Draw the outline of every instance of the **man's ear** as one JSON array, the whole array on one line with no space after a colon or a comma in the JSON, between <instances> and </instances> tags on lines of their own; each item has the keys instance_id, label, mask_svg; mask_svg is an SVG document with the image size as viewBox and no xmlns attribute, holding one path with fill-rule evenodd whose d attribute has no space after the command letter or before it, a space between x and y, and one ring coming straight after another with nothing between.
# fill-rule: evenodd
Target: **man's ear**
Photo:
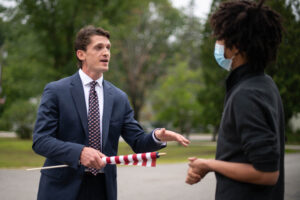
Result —
<instances>
[{"instance_id":1,"label":"man's ear","mask_svg":"<svg viewBox=\"0 0 300 200\"><path fill-rule=\"evenodd\" d=\"M85 55L86 57L85 51L81 50L77 50L76 53L78 59L82 61L86 60L85 59Z\"/></svg>"},{"instance_id":2,"label":"man's ear","mask_svg":"<svg viewBox=\"0 0 300 200\"><path fill-rule=\"evenodd\" d=\"M239 52L239 48L238 50L234 44L231 49L230 47L230 49L234 55L238 54Z\"/></svg>"},{"instance_id":3,"label":"man's ear","mask_svg":"<svg viewBox=\"0 0 300 200\"><path fill-rule=\"evenodd\" d=\"M231 49L231 50L233 54L233 55L237 56L235 55L241 54L241 56L243 52L242 52L237 48L236 48L235 44Z\"/></svg>"}]
</instances>

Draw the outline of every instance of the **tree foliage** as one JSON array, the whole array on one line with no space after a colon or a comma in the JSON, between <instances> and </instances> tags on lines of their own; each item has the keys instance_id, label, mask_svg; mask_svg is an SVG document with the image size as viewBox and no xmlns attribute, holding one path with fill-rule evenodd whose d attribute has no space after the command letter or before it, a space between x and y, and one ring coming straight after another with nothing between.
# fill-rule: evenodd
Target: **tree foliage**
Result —
<instances>
[{"instance_id":1,"label":"tree foliage","mask_svg":"<svg viewBox=\"0 0 300 200\"><path fill-rule=\"evenodd\" d=\"M208 18L204 25L204 30L203 28L202 35L203 39L200 48L200 57L203 74L202 78L204 83L204 87L200 91L198 94L198 100L200 104L204 105L202 114L201 119L201 123L213 133L213 140L216 140L216 136L220 123L224 100L225 92L225 80L228 72L220 68L216 62L213 54L214 50L215 40L212 36L212 31L210 27ZM213 1L211 10L214 11L219 1Z\"/></svg>"},{"instance_id":2,"label":"tree foliage","mask_svg":"<svg viewBox=\"0 0 300 200\"><path fill-rule=\"evenodd\" d=\"M40 95L46 83L70 75L76 71L76 60L73 48L73 42L77 31L84 26L90 24L103 27L109 30L112 27L117 27L121 24L126 24L126 20L132 15L135 9L141 9L146 5L145 1L126 1L116 0L112 1L80 0L75 1L65 0L43 0L39 1L31 0L17 0L17 7L0 10L5 23L1 27L1 34L5 32L4 49L7 55L0 60L3 64L3 94L6 98L5 104L0 106L0 114L1 120L5 120L4 112L12 107L18 101L22 100L27 101L32 97ZM130 32L125 29L124 32ZM13 122L10 125L11 128Z\"/></svg>"},{"instance_id":3,"label":"tree foliage","mask_svg":"<svg viewBox=\"0 0 300 200\"><path fill-rule=\"evenodd\" d=\"M35 98L30 101L22 100L15 101L14 104L4 111L1 122L0 123L1 127L6 127L11 130L16 132L17 135L22 139L30 139L32 135L34 123L36 116L38 104Z\"/></svg>"},{"instance_id":4,"label":"tree foliage","mask_svg":"<svg viewBox=\"0 0 300 200\"><path fill-rule=\"evenodd\" d=\"M186 62L180 62L168 71L167 75L161 77L158 83L159 84L159 88L153 92L152 97L154 112L158 114L156 114L156 121L158 121L162 124L166 124L171 123L173 127L178 128L180 132L188 136L193 128L198 128L201 126L200 122L199 117L202 111L202 107L197 100L197 94L201 88L201 85L199 79L201 76L201 69L199 68L196 70L190 70Z\"/></svg>"},{"instance_id":5,"label":"tree foliage","mask_svg":"<svg viewBox=\"0 0 300 200\"><path fill-rule=\"evenodd\" d=\"M56 79L72 74L76 71L74 48L74 39L78 30L84 26L91 24L99 25L105 28L109 26L116 26L125 22L126 16L130 15L132 10L144 4L143 2L135 0L136 1L130 1L114 0L112 1L100 0L40 0L19 0L18 9L18 13L25 17L26 25L34 30L40 45L44 46L47 54L52 58L52 66L57 72Z\"/></svg>"},{"instance_id":6,"label":"tree foliage","mask_svg":"<svg viewBox=\"0 0 300 200\"><path fill-rule=\"evenodd\" d=\"M283 25L285 30L282 43L280 46L277 61L267 68L266 73L272 76L278 87L282 98L285 111L285 115L286 123L294 115L300 112L300 106L298 102L300 98L300 69L299 65L300 59L299 55L300 51L299 47L300 43L299 33L300 35L300 20L299 22L300 10L299 1L295 0L288 1L282 0L275 1L275 0L265 1L272 8L281 14L283 18ZM224 93L225 89L224 85L226 76L227 73L219 68L214 60L213 53L214 44L215 40L211 36L211 30L207 19L203 33L203 42L201 48L201 56L205 86L203 90L199 94L199 100L202 104L206 102L207 103L204 109L205 117L203 123L207 125L212 124L215 128L215 133L219 125L223 106ZM222 1L218 0L212 1L211 13L215 10Z\"/></svg>"},{"instance_id":7,"label":"tree foliage","mask_svg":"<svg viewBox=\"0 0 300 200\"><path fill-rule=\"evenodd\" d=\"M300 37L299 39L300 31L300 5L299 1L294 0L286 2L282 0L280 1L270 1L268 2L271 7L281 14L283 18L283 24L285 31L283 35L283 39L279 49L278 56L276 63L267 69L267 73L271 75L278 86L284 105L286 123L294 115L300 112L300 107L299 103L300 95L300 65L299 67L300 59L300 47Z\"/></svg>"},{"instance_id":8,"label":"tree foliage","mask_svg":"<svg viewBox=\"0 0 300 200\"><path fill-rule=\"evenodd\" d=\"M135 9L134 11L134 15L128 16L128 23L124 24L112 29L115 34L114 37L113 45L118 51L113 55L112 62L112 70L109 77L115 82L119 82L120 87L125 90L129 96L135 113L135 117L138 121L141 108L143 107L147 93L155 84L158 77L164 74L166 71L169 60L172 59L172 45L169 41L170 37L175 34L176 28L180 27L183 23L179 11L173 8L168 1L152 1L145 8Z\"/></svg>"},{"instance_id":9,"label":"tree foliage","mask_svg":"<svg viewBox=\"0 0 300 200\"><path fill-rule=\"evenodd\" d=\"M220 122L225 92L225 78L228 73L220 68L215 61L213 53L215 39L211 37L211 30L207 20L202 24L200 19L193 15L194 7L194 1L192 0L189 7L190 15L184 14L182 10L176 10L168 0L133 0L129 1L115 0L17 0L15 8L8 8L0 7L0 64L2 68L2 77L0 99L5 97L5 104L0 106L0 129L16 126L13 119L15 112L23 106L28 108L23 116L26 123L31 124L26 118L32 115L29 103L30 99L39 97L46 83L72 74L77 70L73 42L77 31L84 26L90 24L109 30L111 35L112 51L110 70L104 76L127 93L134 109L136 114L136 119L140 118L141 111L147 101L153 102L156 119L162 122L171 124L187 134L192 128L203 127L212 128L212 132L216 133ZM300 4L298 0L270 0L266 2L283 16L283 23L286 30L279 51L277 62L267 69L267 73L271 75L277 84L283 100L287 121L296 114L300 112L299 93L300 81L299 64ZM215 10L222 0L213 0L211 12ZM18 120L19 125L24 123Z\"/></svg>"}]
</instances>

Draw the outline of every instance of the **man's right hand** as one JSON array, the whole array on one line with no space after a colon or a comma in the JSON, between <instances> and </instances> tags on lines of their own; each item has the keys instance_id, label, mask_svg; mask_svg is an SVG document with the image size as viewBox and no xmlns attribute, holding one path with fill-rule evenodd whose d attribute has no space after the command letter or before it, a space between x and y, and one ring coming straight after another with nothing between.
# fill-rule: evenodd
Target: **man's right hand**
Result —
<instances>
[{"instance_id":1,"label":"man's right hand","mask_svg":"<svg viewBox=\"0 0 300 200\"><path fill-rule=\"evenodd\" d=\"M101 158L106 156L99 151L93 148L89 147L84 147L81 153L80 158L80 163L85 166L88 167L92 168L101 169L105 167L106 165L107 164L103 162Z\"/></svg>"}]
</instances>

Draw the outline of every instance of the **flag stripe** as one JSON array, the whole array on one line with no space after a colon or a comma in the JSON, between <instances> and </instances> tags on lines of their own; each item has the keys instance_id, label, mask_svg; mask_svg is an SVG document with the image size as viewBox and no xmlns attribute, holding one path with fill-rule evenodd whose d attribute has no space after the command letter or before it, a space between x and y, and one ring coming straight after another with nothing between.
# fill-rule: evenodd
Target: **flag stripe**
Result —
<instances>
[{"instance_id":1,"label":"flag stripe","mask_svg":"<svg viewBox=\"0 0 300 200\"><path fill-rule=\"evenodd\" d=\"M128 157L129 161L129 165L132 165L133 164L133 160L132 155L129 155Z\"/></svg>"},{"instance_id":2,"label":"flag stripe","mask_svg":"<svg viewBox=\"0 0 300 200\"><path fill-rule=\"evenodd\" d=\"M128 165L129 164L128 155L125 155L124 157L125 165Z\"/></svg>"},{"instance_id":3,"label":"flag stripe","mask_svg":"<svg viewBox=\"0 0 300 200\"><path fill-rule=\"evenodd\" d=\"M133 154L132 156L133 162L134 160L133 165L137 165L138 161L139 162L137 158L137 154Z\"/></svg>"},{"instance_id":4,"label":"flag stripe","mask_svg":"<svg viewBox=\"0 0 300 200\"><path fill-rule=\"evenodd\" d=\"M111 163L110 158L111 157L106 157L106 163L109 164Z\"/></svg>"},{"instance_id":5,"label":"flag stripe","mask_svg":"<svg viewBox=\"0 0 300 200\"><path fill-rule=\"evenodd\" d=\"M142 153L138 154L126 155L117 156L105 157L102 158L103 162L107 163L108 164L119 164L130 165L134 165L150 167L155 167L156 165L157 153L155 152L151 152L147 153Z\"/></svg>"},{"instance_id":6,"label":"flag stripe","mask_svg":"<svg viewBox=\"0 0 300 200\"><path fill-rule=\"evenodd\" d=\"M115 156L115 160L116 164L120 164L119 156Z\"/></svg>"},{"instance_id":7,"label":"flag stripe","mask_svg":"<svg viewBox=\"0 0 300 200\"><path fill-rule=\"evenodd\" d=\"M146 156L146 153L143 153L142 156L142 161L143 159L142 166L147 166L147 162L148 160Z\"/></svg>"},{"instance_id":8,"label":"flag stripe","mask_svg":"<svg viewBox=\"0 0 300 200\"><path fill-rule=\"evenodd\" d=\"M124 156L119 156L120 165L121 164L125 164L124 159L123 160Z\"/></svg>"},{"instance_id":9,"label":"flag stripe","mask_svg":"<svg viewBox=\"0 0 300 200\"><path fill-rule=\"evenodd\" d=\"M156 160L157 156L156 152L152 152L151 155L152 160L151 165L151 167L155 167L156 165Z\"/></svg>"}]
</instances>

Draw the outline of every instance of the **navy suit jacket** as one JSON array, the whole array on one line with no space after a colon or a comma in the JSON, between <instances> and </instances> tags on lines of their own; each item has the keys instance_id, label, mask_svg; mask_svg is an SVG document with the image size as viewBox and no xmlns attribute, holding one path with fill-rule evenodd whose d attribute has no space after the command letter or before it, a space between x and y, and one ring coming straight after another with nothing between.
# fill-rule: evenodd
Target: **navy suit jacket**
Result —
<instances>
[{"instance_id":1,"label":"navy suit jacket","mask_svg":"<svg viewBox=\"0 0 300 200\"><path fill-rule=\"evenodd\" d=\"M42 170L40 180L38 195L38 199L43 200L53 199L54 200L75 200L79 191L85 166L79 165L80 155L83 147L88 145L88 126L87 113L83 87L80 77L78 72L72 76L50 83L45 87L39 108L33 136L33 150L37 153L46 157L44 166L49 166L66 164L71 167ZM135 153L155 151L164 147L156 143L153 139L152 134L146 134L134 118L134 113L129 103L127 95L122 91L107 81L103 81L104 103L102 130L102 152L107 156L113 156L117 155L119 138L121 135L131 147ZM113 200L117 200L117 192L116 169L116 165L107 165L104 169L108 199Z\"/></svg>"}]
</instances>

